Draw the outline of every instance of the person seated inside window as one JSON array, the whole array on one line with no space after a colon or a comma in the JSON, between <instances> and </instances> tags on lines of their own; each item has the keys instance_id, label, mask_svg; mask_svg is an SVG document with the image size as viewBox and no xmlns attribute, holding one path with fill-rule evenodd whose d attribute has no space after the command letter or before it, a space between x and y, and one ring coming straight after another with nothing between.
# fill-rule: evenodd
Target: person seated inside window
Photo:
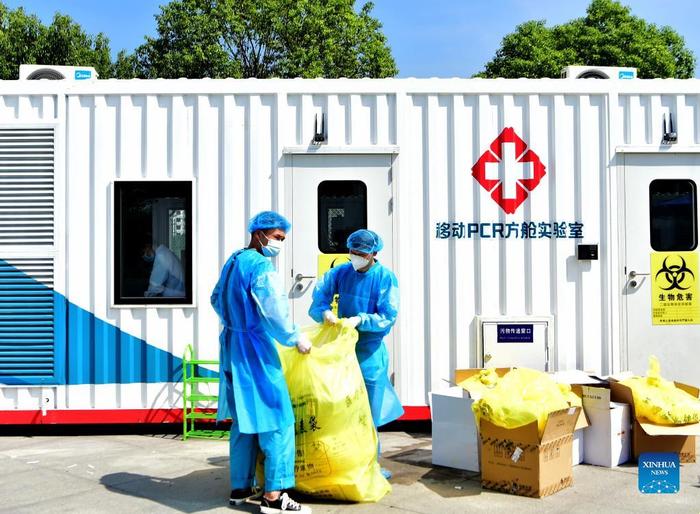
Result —
<instances>
[{"instance_id":1,"label":"person seated inside window","mask_svg":"<svg viewBox=\"0 0 700 514\"><path fill-rule=\"evenodd\" d=\"M142 248L142 257L145 262L152 263L152 268L149 280L148 288L144 293L144 297L185 297L185 277L183 268L181 263L177 256L166 246L161 244L154 251L153 242L145 242Z\"/></svg>"}]
</instances>

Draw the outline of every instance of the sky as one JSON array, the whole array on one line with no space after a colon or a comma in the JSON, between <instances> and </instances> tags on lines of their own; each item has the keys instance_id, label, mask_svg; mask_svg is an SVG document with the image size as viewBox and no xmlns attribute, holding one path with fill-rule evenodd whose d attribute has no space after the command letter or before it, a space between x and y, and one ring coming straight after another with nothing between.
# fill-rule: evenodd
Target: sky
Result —
<instances>
[{"instance_id":1,"label":"sky","mask_svg":"<svg viewBox=\"0 0 700 514\"><path fill-rule=\"evenodd\" d=\"M583 15L590 0L375 0L373 15L381 21L399 69L399 77L468 77L483 69L483 65L493 57L503 36L513 31L516 25L528 20L545 19L549 25L558 24ZM131 51L143 42L144 36L155 34L155 16L167 0L0 0L11 8L22 6L28 12L36 14L45 22L50 22L54 12L59 11L70 16L92 35L103 31L109 38L114 56L121 48ZM696 76L700 77L700 32L697 27L700 11L700 3L696 0L628 0L621 3L631 7L634 14L658 25L669 25L685 38L687 45L698 58Z\"/></svg>"}]
</instances>

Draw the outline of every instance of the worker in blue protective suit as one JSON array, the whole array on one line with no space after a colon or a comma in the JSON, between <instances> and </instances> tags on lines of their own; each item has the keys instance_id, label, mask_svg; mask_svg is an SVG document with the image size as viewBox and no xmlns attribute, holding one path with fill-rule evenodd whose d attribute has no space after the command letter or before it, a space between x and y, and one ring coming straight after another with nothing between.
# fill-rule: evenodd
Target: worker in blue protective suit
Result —
<instances>
[{"instance_id":1,"label":"worker in blue protective suit","mask_svg":"<svg viewBox=\"0 0 700 514\"><path fill-rule=\"evenodd\" d=\"M309 340L290 319L288 301L279 276L269 258L278 255L291 225L282 215L266 210L252 218L248 226L251 237L249 247L233 253L224 266L218 282L211 296L211 303L224 325L220 337L220 386L218 420L232 417L230 444L231 505L237 505L261 496L261 512L272 514L280 512L310 513L311 509L292 500L286 490L294 487L295 436L293 411L275 341L287 346L296 346L299 352L308 353L312 347ZM258 448L265 454L265 494L253 487Z\"/></svg>"},{"instance_id":2,"label":"worker in blue protective suit","mask_svg":"<svg viewBox=\"0 0 700 514\"><path fill-rule=\"evenodd\" d=\"M316 322L337 323L339 318L330 310L334 295L338 295L338 317L349 318L349 322L358 329L359 335L356 352L368 394L372 416L375 427L384 425L400 417L404 413L401 404L388 376L388 352L383 340L396 321L399 305L399 294L397 280L394 274L376 259L376 255L383 247L383 242L375 232L363 229L353 232L347 239L350 262L333 268L324 274L315 287L309 314ZM391 474L386 470L381 470L388 478Z\"/></svg>"}]
</instances>

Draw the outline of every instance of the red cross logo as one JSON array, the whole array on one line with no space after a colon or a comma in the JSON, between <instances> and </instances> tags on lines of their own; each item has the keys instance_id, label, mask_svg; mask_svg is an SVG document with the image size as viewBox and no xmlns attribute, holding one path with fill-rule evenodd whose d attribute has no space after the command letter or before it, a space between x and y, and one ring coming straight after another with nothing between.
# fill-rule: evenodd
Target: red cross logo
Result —
<instances>
[{"instance_id":1,"label":"red cross logo","mask_svg":"<svg viewBox=\"0 0 700 514\"><path fill-rule=\"evenodd\" d=\"M546 173L545 168L540 159L515 132L512 127L506 127L479 158L472 168L472 174L482 187L491 193L491 197L507 214L513 214L517 209L527 198L529 194L540 182Z\"/></svg>"}]
</instances>

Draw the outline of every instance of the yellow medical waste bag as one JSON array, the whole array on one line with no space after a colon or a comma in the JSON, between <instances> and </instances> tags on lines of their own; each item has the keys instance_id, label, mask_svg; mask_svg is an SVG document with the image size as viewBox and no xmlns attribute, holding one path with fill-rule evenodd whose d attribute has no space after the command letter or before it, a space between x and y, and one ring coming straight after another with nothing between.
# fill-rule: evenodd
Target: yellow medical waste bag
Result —
<instances>
[{"instance_id":1,"label":"yellow medical waste bag","mask_svg":"<svg viewBox=\"0 0 700 514\"><path fill-rule=\"evenodd\" d=\"M644 418L652 423L663 425L678 425L700 422L700 400L675 386L673 382L663 379L660 373L660 363L654 355L649 357L649 368L646 377L634 377L621 381L621 384L628 386L632 392L633 396L636 418Z\"/></svg>"},{"instance_id":2,"label":"yellow medical waste bag","mask_svg":"<svg viewBox=\"0 0 700 514\"><path fill-rule=\"evenodd\" d=\"M381 474L377 458L378 441L372 418L366 390L355 351L358 334L354 328L341 323L336 325L319 325L302 329L314 344L310 354L301 354L293 347L278 347L294 411L296 452L295 467L296 489L304 493L319 497L358 502L376 502L391 491L391 486Z\"/></svg>"},{"instance_id":3,"label":"yellow medical waste bag","mask_svg":"<svg viewBox=\"0 0 700 514\"><path fill-rule=\"evenodd\" d=\"M478 423L481 418L485 419L498 426L509 429L524 426L534 421L538 421L538 429L541 437L550 412L568 408L575 404L581 405L580 400L571 390L569 386L556 383L552 378L545 373L527 368L518 368L510 371L498 380L493 388L485 390L482 397L471 405Z\"/></svg>"},{"instance_id":4,"label":"yellow medical waste bag","mask_svg":"<svg viewBox=\"0 0 700 514\"><path fill-rule=\"evenodd\" d=\"M480 397L489 390L494 388L500 379L500 378L495 368L487 368L481 370L477 373L466 379L461 381L457 385L468 391L473 397L478 398Z\"/></svg>"}]
</instances>

